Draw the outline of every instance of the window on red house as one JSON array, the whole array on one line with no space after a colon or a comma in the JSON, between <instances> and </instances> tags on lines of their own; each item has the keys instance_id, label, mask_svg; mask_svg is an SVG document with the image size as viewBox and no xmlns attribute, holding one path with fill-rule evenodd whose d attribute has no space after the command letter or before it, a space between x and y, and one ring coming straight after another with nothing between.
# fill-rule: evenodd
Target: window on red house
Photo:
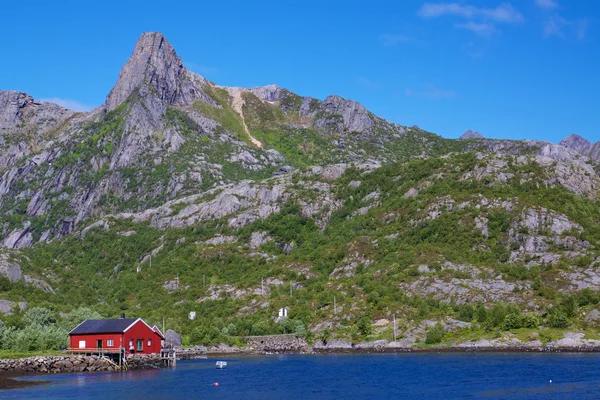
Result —
<instances>
[{"instance_id":1,"label":"window on red house","mask_svg":"<svg viewBox=\"0 0 600 400\"><path fill-rule=\"evenodd\" d=\"M151 347L151 338L149 338L147 344L148 347Z\"/></svg>"},{"instance_id":2,"label":"window on red house","mask_svg":"<svg viewBox=\"0 0 600 400\"><path fill-rule=\"evenodd\" d=\"M114 339L107 339L107 347L113 347L114 345Z\"/></svg>"}]
</instances>

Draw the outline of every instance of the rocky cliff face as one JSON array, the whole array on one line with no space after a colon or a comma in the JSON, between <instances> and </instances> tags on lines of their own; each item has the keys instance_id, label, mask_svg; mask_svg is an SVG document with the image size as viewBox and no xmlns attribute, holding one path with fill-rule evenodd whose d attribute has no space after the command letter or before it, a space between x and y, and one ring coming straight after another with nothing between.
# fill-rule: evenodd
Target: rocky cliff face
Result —
<instances>
[{"instance_id":1,"label":"rocky cliff face","mask_svg":"<svg viewBox=\"0 0 600 400\"><path fill-rule=\"evenodd\" d=\"M108 111L113 110L126 100L136 90L143 84L148 85L153 93L162 101L170 105L189 105L193 100L201 98L207 100L207 96L202 93L202 87L208 82L203 78L185 69L181 60L171 45L160 32L146 32L139 38L132 55L121 70L118 81L107 97L105 105Z\"/></svg>"},{"instance_id":2,"label":"rocky cliff face","mask_svg":"<svg viewBox=\"0 0 600 400\"><path fill-rule=\"evenodd\" d=\"M578 135L573 134L562 140L559 144L564 147L569 148L576 151L581 154L588 156L595 160L600 160L600 142L592 143L588 140Z\"/></svg>"}]
</instances>

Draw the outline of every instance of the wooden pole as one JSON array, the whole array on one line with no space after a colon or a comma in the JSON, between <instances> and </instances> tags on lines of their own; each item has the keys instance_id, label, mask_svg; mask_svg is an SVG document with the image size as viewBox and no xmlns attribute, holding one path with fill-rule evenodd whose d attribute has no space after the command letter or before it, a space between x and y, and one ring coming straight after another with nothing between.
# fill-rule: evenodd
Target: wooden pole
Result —
<instances>
[{"instance_id":1,"label":"wooden pole","mask_svg":"<svg viewBox=\"0 0 600 400\"><path fill-rule=\"evenodd\" d=\"M334 295L334 315L336 312L336 307L337 309L336 304L336 296Z\"/></svg>"},{"instance_id":2,"label":"wooden pole","mask_svg":"<svg viewBox=\"0 0 600 400\"><path fill-rule=\"evenodd\" d=\"M396 320L395 315L394 313L393 328L393 340L395 343L396 339Z\"/></svg>"}]
</instances>

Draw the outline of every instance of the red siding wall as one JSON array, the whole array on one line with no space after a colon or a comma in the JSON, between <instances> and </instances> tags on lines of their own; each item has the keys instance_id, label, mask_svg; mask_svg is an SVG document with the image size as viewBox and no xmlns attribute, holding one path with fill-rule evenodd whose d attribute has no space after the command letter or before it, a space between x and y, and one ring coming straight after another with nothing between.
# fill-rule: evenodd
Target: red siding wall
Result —
<instances>
[{"instance_id":1,"label":"red siding wall","mask_svg":"<svg viewBox=\"0 0 600 400\"><path fill-rule=\"evenodd\" d=\"M70 336L70 347L74 349L79 349L79 340L86 340L86 348L94 352L97 348L97 340L102 340L102 348L106 349L111 348L117 349L121 346L125 347L127 354L130 353L129 339L133 340L134 353L141 354L146 354L159 353L161 349L161 336L150 328L141 320L138 321L123 334L119 333L109 334L96 334L74 335ZM137 351L137 340L142 338L142 351ZM107 339L113 339L113 346L108 346ZM148 339L151 339L151 345L148 347Z\"/></svg>"},{"instance_id":2,"label":"red siding wall","mask_svg":"<svg viewBox=\"0 0 600 400\"><path fill-rule=\"evenodd\" d=\"M135 353L144 354L159 353L161 349L161 339L159 335L150 328L142 321L138 321L137 323L124 333L124 344L129 354L129 343L132 338L133 342ZM137 340L142 338L142 351L137 351ZM148 346L148 339L151 339L151 346Z\"/></svg>"},{"instance_id":3,"label":"red siding wall","mask_svg":"<svg viewBox=\"0 0 600 400\"><path fill-rule=\"evenodd\" d=\"M120 346L120 341L122 337L122 333L115 333L113 334L98 334L76 335L72 335L70 338L70 347L74 349L79 349L79 340L85 340L87 349L97 349L97 340L102 340L102 348L107 349L118 349ZM108 346L107 341L109 339L113 339L113 346Z\"/></svg>"}]
</instances>

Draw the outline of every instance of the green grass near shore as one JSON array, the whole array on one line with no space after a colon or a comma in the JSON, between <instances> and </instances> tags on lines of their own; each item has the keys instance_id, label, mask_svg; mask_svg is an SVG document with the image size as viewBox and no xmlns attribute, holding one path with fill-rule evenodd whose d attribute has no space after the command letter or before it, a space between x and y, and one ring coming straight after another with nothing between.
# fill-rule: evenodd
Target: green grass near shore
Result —
<instances>
[{"instance_id":1,"label":"green grass near shore","mask_svg":"<svg viewBox=\"0 0 600 400\"><path fill-rule=\"evenodd\" d=\"M40 356L58 356L66 354L61 351L57 350L37 351L30 351L26 352L20 351L0 350L0 359L14 359L31 357Z\"/></svg>"}]
</instances>

